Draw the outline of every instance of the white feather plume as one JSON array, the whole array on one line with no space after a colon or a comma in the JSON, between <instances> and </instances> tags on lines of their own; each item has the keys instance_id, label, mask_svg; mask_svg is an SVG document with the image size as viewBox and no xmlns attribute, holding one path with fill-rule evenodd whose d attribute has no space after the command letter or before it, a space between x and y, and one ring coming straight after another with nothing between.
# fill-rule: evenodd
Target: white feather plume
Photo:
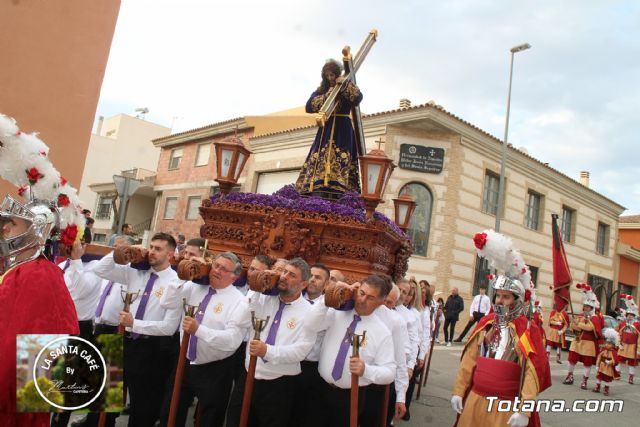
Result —
<instances>
[{"instance_id":1,"label":"white feather plume","mask_svg":"<svg viewBox=\"0 0 640 427\"><path fill-rule=\"evenodd\" d=\"M611 328L606 328L602 331L605 341L608 342L612 343L616 346L620 345L619 344L619 335L617 331L615 329Z\"/></svg>"},{"instance_id":2,"label":"white feather plume","mask_svg":"<svg viewBox=\"0 0 640 427\"><path fill-rule=\"evenodd\" d=\"M513 246L511 239L491 229L489 229L477 234L484 234L486 237L486 243L481 248L476 245L476 249L479 256L488 260L491 267L503 272L508 277L519 280L523 285L525 289L531 292L532 301L535 301L535 289L531 280L531 273L529 268L526 264L519 250Z\"/></svg>"},{"instance_id":3,"label":"white feather plume","mask_svg":"<svg viewBox=\"0 0 640 427\"><path fill-rule=\"evenodd\" d=\"M20 188L24 197L45 200L58 204L58 211L60 212L61 230L64 230L67 226L75 224L78 228L78 233L81 237L85 224L85 219L80 210L81 202L77 195L77 190L64 181L48 157L49 147L39 138L37 133L26 134L19 129L15 120L0 113L0 176ZM66 206L60 206L58 202L61 195L65 195L70 203ZM36 181L30 184L29 173L32 169L38 172Z\"/></svg>"}]
</instances>

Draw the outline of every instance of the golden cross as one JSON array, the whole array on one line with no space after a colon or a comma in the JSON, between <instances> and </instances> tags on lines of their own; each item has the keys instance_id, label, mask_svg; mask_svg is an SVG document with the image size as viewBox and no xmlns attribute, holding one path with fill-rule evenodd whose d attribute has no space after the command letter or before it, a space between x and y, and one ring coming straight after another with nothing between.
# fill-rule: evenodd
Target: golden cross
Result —
<instances>
[{"instance_id":1,"label":"golden cross","mask_svg":"<svg viewBox=\"0 0 640 427\"><path fill-rule=\"evenodd\" d=\"M378 150L381 150L381 144L384 144L386 141L383 140L381 136L378 140L374 142L378 144Z\"/></svg>"}]
</instances>

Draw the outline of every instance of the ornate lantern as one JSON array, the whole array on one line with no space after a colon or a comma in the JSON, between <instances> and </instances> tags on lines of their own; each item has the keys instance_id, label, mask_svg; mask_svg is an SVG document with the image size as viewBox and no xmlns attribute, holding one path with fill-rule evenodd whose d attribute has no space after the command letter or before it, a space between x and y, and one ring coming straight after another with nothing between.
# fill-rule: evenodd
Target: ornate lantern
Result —
<instances>
[{"instance_id":1,"label":"ornate lantern","mask_svg":"<svg viewBox=\"0 0 640 427\"><path fill-rule=\"evenodd\" d=\"M414 210L415 210L416 204L415 200L411 197L405 194L404 194L396 198L393 199L395 210L395 221L402 230L406 231L408 227Z\"/></svg>"},{"instance_id":2,"label":"ornate lantern","mask_svg":"<svg viewBox=\"0 0 640 427\"><path fill-rule=\"evenodd\" d=\"M391 174L395 166L392 161L380 148L371 150L368 154L359 157L361 173L362 193L366 208L367 215L370 219L377 206L382 200L382 196Z\"/></svg>"},{"instance_id":3,"label":"ornate lantern","mask_svg":"<svg viewBox=\"0 0 640 427\"><path fill-rule=\"evenodd\" d=\"M251 153L236 136L225 141L214 142L216 154L216 180L220 186L220 192L224 195L228 194L237 183L241 173Z\"/></svg>"}]
</instances>

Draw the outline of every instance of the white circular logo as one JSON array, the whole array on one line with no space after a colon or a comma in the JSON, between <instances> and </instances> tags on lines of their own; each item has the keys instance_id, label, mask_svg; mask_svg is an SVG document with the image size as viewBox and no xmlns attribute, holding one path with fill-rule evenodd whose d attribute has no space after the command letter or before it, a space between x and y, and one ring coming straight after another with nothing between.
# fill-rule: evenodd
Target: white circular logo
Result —
<instances>
[{"instance_id":1,"label":"white circular logo","mask_svg":"<svg viewBox=\"0 0 640 427\"><path fill-rule=\"evenodd\" d=\"M88 340L74 336L63 336L51 340L41 349L36 358L33 368L34 384L38 393L46 402L55 407L64 410L77 410L88 406L98 398L105 386L107 376L105 360L99 350ZM63 360L65 379L53 381L53 386L48 390L41 390L37 380L37 368L47 371L61 361ZM49 399L48 395L53 392L58 392L65 396L73 396L74 406L60 405ZM92 386L86 379L88 375L95 379L101 372L102 379L98 381L99 387ZM65 341L56 345L52 344ZM74 346L73 341L77 341Z\"/></svg>"},{"instance_id":2,"label":"white circular logo","mask_svg":"<svg viewBox=\"0 0 640 427\"><path fill-rule=\"evenodd\" d=\"M417 150L415 146L410 146L409 148L409 152L410 154L414 154L418 151Z\"/></svg>"}]
</instances>

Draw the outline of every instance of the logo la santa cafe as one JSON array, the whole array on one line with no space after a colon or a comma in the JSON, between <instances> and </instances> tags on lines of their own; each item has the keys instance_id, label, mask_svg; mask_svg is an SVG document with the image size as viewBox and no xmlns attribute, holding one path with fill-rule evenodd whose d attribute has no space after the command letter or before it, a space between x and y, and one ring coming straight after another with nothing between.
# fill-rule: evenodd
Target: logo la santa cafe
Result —
<instances>
[{"instance_id":1,"label":"logo la santa cafe","mask_svg":"<svg viewBox=\"0 0 640 427\"><path fill-rule=\"evenodd\" d=\"M37 381L33 381L37 392L48 404L63 410L77 410L88 406L98 398L105 386L107 376L105 360L99 350L89 341L80 337L72 336L63 336L54 339L45 344L38 354L33 367L33 378L37 378L37 369L48 372L64 358L63 366L64 378L55 380L49 389L41 389ZM49 399L49 395L54 392L63 394L65 403L61 405ZM69 363L71 359L76 363ZM88 382L87 378L93 380Z\"/></svg>"}]
</instances>

